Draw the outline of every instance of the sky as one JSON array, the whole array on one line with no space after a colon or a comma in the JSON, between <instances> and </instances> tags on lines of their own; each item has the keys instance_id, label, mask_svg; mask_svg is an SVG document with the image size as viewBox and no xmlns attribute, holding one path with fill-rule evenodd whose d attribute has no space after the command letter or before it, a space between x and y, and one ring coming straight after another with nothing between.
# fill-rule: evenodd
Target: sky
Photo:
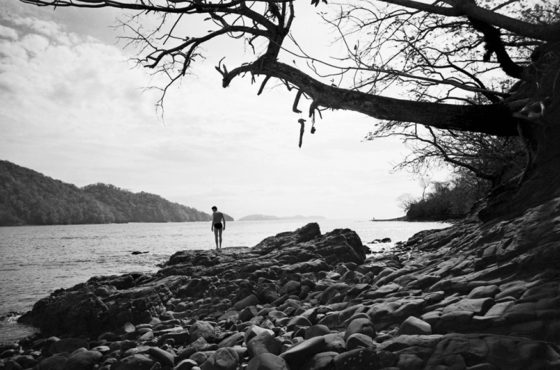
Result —
<instances>
[{"instance_id":1,"label":"sky","mask_svg":"<svg viewBox=\"0 0 560 370\"><path fill-rule=\"evenodd\" d=\"M226 42L217 44L207 52L208 57L166 94L164 114L155 109L160 93L147 87L162 83L131 61L136 50L123 49L115 19L123 16L118 10L101 10L33 7L15 0L1 0L0 8L0 158L34 170L56 179L81 186L99 182L112 184L134 192L145 191L209 213L213 204L236 219L254 213L280 216L315 215L337 219L364 219L397 217L403 215L402 200L421 195L422 187L416 177L405 171L393 172L393 168L409 151L396 138L363 141L376 122L373 118L347 111L327 111L315 124L317 132L313 135L306 131L302 148L298 148L299 128L298 119L307 117L291 112L294 94L275 83L270 83L261 96L257 96L258 85L251 85L249 78L237 79L226 89L222 88L220 76L213 68L224 53L229 56L225 63L241 60L243 49ZM296 20L296 33L305 48L320 49L319 53L336 53L328 32L322 41L310 37L306 23L319 21L310 6Z\"/></svg>"}]
</instances>

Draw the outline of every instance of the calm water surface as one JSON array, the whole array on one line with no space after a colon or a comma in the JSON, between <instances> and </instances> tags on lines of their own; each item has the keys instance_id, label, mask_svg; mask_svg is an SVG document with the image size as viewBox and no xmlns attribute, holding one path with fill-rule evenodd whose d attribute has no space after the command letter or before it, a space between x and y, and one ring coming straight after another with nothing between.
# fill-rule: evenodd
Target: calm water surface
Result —
<instances>
[{"instance_id":1,"label":"calm water surface","mask_svg":"<svg viewBox=\"0 0 560 370\"><path fill-rule=\"evenodd\" d=\"M173 252L188 249L208 249L215 248L209 222L193 222L189 223L147 223L82 225L0 227L0 317L5 317L0 323L0 343L22 335L13 323L13 318L5 318L11 312L26 312L38 300L58 288L68 288L93 276L120 274L131 272L149 272L158 270L157 264L164 263ZM394 242L404 240L420 230L440 228L448 225L440 223L377 222L344 220L318 220L322 233L338 228L350 228L357 232L365 245L375 239L390 237ZM306 220L279 220L275 221L241 221L228 223L224 236L223 247L242 246L253 246L265 238L281 232L294 230L310 222ZM133 256L133 251L148 252Z\"/></svg>"}]
</instances>

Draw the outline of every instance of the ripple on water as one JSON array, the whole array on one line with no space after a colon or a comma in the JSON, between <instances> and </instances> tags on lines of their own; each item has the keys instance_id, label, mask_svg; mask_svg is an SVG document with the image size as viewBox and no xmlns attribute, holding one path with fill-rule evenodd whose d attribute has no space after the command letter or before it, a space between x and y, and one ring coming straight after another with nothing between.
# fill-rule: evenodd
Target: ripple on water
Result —
<instances>
[{"instance_id":1,"label":"ripple on water","mask_svg":"<svg viewBox=\"0 0 560 370\"><path fill-rule=\"evenodd\" d=\"M17 314L11 314L0 318L0 345L6 344L10 344L22 339L38 332L36 328L18 323L17 319L21 316Z\"/></svg>"}]
</instances>

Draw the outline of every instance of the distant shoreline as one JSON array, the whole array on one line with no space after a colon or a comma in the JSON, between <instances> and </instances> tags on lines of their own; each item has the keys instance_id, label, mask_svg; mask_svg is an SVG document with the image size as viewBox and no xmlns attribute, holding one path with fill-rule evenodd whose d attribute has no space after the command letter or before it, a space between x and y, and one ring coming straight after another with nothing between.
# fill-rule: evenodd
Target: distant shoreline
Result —
<instances>
[{"instance_id":1,"label":"distant shoreline","mask_svg":"<svg viewBox=\"0 0 560 370\"><path fill-rule=\"evenodd\" d=\"M461 219L455 219L435 220L408 220L406 216L402 216L402 217L393 218L389 219L372 219L368 221L375 222L396 222L400 221L403 222L427 222L425 223L434 222L439 222L453 224L457 223Z\"/></svg>"},{"instance_id":2,"label":"distant shoreline","mask_svg":"<svg viewBox=\"0 0 560 370\"><path fill-rule=\"evenodd\" d=\"M401 217L386 219L375 219L375 218L368 221L375 222L383 222L400 221L410 221L408 220L407 220L406 216L401 216Z\"/></svg>"}]
</instances>

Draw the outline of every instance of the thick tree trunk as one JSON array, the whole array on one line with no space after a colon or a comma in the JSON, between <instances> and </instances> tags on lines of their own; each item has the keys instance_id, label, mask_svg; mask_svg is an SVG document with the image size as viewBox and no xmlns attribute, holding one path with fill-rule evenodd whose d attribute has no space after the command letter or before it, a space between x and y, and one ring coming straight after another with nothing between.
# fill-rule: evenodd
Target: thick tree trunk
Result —
<instances>
[{"instance_id":1,"label":"thick tree trunk","mask_svg":"<svg viewBox=\"0 0 560 370\"><path fill-rule=\"evenodd\" d=\"M520 179L494 191L490 196L486 207L479 215L483 221L499 217L511 217L519 215L525 210L560 196L560 42L543 46L535 55L537 59L529 71L536 76L535 81L524 83L514 95L515 99L527 99L525 112L519 112L526 116L524 127L521 131L527 140L531 159L526 171Z\"/></svg>"}]
</instances>

